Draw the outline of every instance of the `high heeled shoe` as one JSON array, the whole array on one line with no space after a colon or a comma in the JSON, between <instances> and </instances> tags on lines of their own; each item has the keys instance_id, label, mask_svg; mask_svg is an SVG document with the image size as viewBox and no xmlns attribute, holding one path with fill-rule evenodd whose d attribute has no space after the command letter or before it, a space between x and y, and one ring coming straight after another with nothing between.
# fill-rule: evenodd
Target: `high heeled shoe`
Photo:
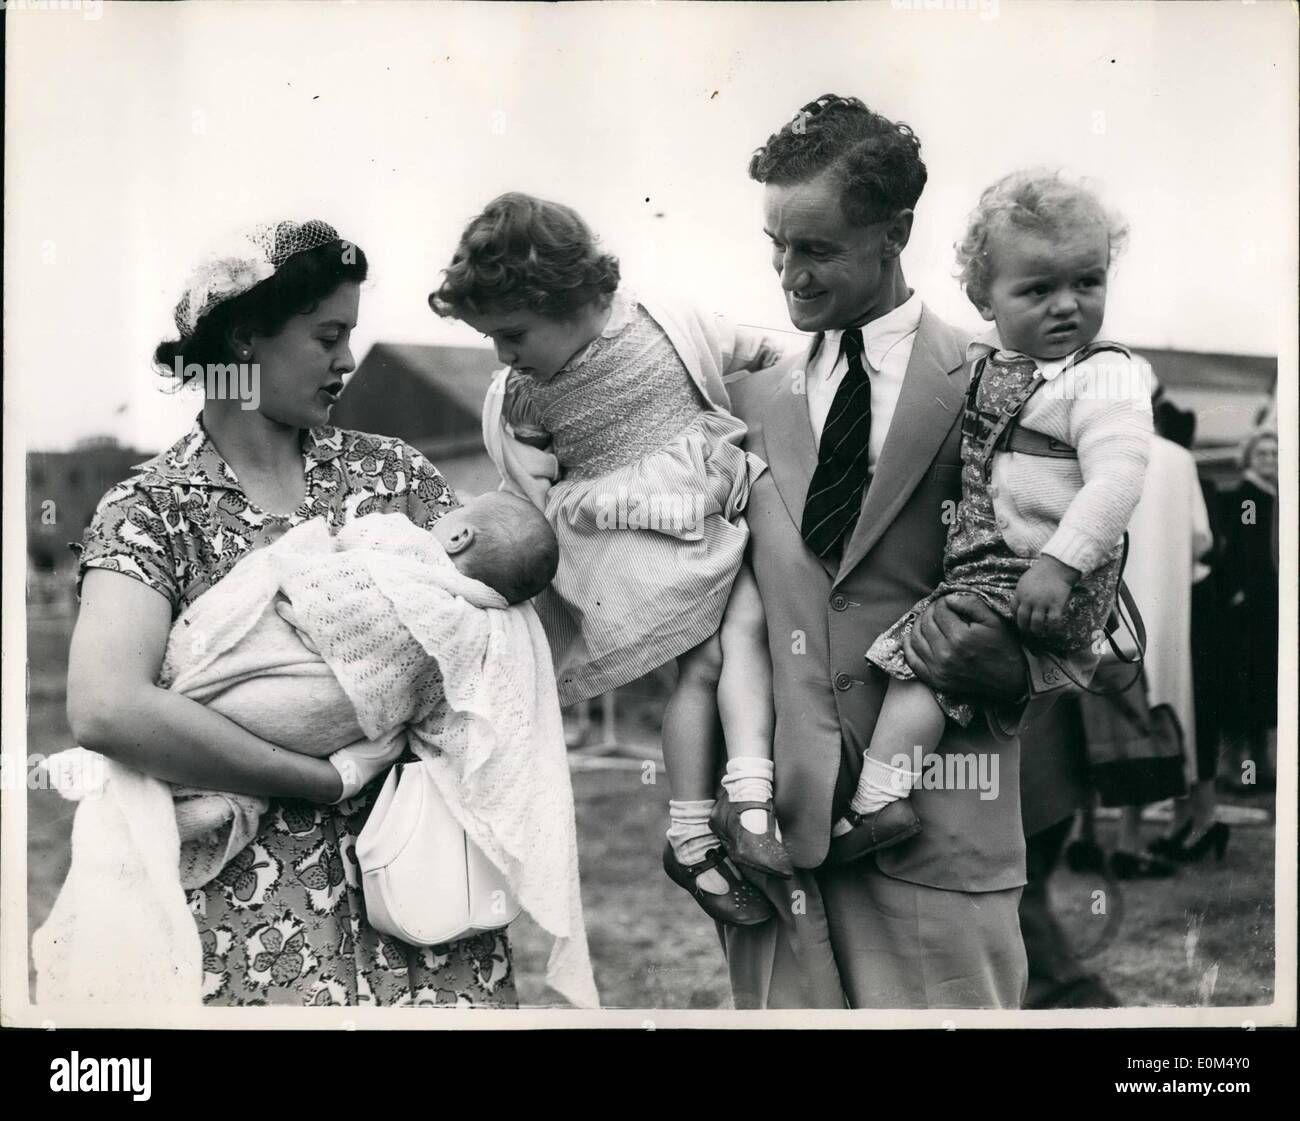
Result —
<instances>
[{"instance_id":1,"label":"high heeled shoe","mask_svg":"<svg viewBox=\"0 0 1300 1121\"><path fill-rule=\"evenodd\" d=\"M732 802L724 788L717 799L710 815L709 825L713 832L724 840L730 857L741 867L787 879L793 877L793 867L786 849L776 834L776 817L772 802L742 801ZM762 834L747 829L741 820L742 813L750 809L762 811L766 816L766 829Z\"/></svg>"},{"instance_id":2,"label":"high heeled shoe","mask_svg":"<svg viewBox=\"0 0 1300 1121\"><path fill-rule=\"evenodd\" d=\"M1179 829L1168 835L1154 840L1148 847L1150 852L1167 860L1176 860L1180 851L1192 831L1192 822L1189 818Z\"/></svg>"},{"instance_id":3,"label":"high heeled shoe","mask_svg":"<svg viewBox=\"0 0 1300 1121\"><path fill-rule=\"evenodd\" d=\"M1216 861L1220 862L1224 859L1230 836L1229 826L1225 822L1216 821L1194 840L1181 846L1173 855L1179 862L1199 863L1212 848Z\"/></svg>"},{"instance_id":4,"label":"high heeled shoe","mask_svg":"<svg viewBox=\"0 0 1300 1121\"><path fill-rule=\"evenodd\" d=\"M721 845L709 850L700 862L687 866L678 861L669 842L663 852L663 865L666 873L673 882L689 892L704 912L716 921L730 925L747 926L757 925L773 917L775 910L765 896L735 868ZM699 887L697 877L715 867L728 883L729 891L723 895L714 894Z\"/></svg>"}]
</instances>

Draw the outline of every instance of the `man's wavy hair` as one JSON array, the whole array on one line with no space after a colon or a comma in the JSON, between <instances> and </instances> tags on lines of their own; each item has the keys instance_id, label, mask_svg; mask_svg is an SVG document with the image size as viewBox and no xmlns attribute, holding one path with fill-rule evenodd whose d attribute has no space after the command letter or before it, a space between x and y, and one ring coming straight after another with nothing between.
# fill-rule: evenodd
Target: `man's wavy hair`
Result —
<instances>
[{"instance_id":1,"label":"man's wavy hair","mask_svg":"<svg viewBox=\"0 0 1300 1121\"><path fill-rule=\"evenodd\" d=\"M990 240L998 232L1006 228L1049 237L1057 237L1079 228L1098 225L1107 231L1110 261L1121 252L1127 243L1128 227L1121 217L1107 209L1093 190L1052 170L1027 170L1010 173L987 188L969 217L966 233L956 247L957 275L970 299L977 307L986 306L992 277Z\"/></svg>"},{"instance_id":2,"label":"man's wavy hair","mask_svg":"<svg viewBox=\"0 0 1300 1121\"><path fill-rule=\"evenodd\" d=\"M512 191L493 200L467 226L440 287L428 297L430 306L439 316L452 318L527 310L547 318L565 318L597 300L608 300L620 282L618 258L599 250L598 240L583 220L571 207Z\"/></svg>"},{"instance_id":3,"label":"man's wavy hair","mask_svg":"<svg viewBox=\"0 0 1300 1121\"><path fill-rule=\"evenodd\" d=\"M906 124L892 121L870 110L860 99L827 94L801 108L791 121L752 154L748 175L757 182L784 185L802 183L829 171L841 189L841 208L851 225L864 226L885 220L902 209L914 209L927 181L927 171L920 155L921 142Z\"/></svg>"}]
</instances>

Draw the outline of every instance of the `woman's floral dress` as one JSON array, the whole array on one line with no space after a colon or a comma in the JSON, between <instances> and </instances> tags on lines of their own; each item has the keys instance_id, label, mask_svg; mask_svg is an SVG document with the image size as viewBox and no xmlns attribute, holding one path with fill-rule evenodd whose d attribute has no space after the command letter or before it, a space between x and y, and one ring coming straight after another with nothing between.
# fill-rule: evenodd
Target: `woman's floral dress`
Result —
<instances>
[{"instance_id":1,"label":"woman's floral dress","mask_svg":"<svg viewBox=\"0 0 1300 1121\"><path fill-rule=\"evenodd\" d=\"M517 1003L509 944L505 930L433 947L413 947L372 930L366 920L354 847L380 786L378 782L337 807L274 799L255 839L214 881L188 894L204 951L203 1001L215 1005L373 1005L514 1007ZM400 512L424 528L460 504L442 476L419 452L399 440L327 427L314 428L302 435L307 495L293 515L269 515L251 504L199 421L188 434L105 495L85 536L79 571L97 567L123 573L163 593L172 605L173 619L252 550L268 545L293 525L321 516L334 525L372 513Z\"/></svg>"}]
</instances>

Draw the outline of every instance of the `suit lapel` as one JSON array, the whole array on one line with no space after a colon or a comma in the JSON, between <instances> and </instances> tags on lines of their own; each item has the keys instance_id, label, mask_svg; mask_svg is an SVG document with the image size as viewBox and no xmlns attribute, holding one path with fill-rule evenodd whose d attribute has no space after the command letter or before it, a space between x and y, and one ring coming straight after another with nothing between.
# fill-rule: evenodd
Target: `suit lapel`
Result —
<instances>
[{"instance_id":1,"label":"suit lapel","mask_svg":"<svg viewBox=\"0 0 1300 1121\"><path fill-rule=\"evenodd\" d=\"M896 408L855 528L843 553L836 577L836 584L845 578L869 552L898 514L932 462L963 406L963 391L949 374L962 366L964 358L960 345L929 310L924 308Z\"/></svg>"},{"instance_id":2,"label":"suit lapel","mask_svg":"<svg viewBox=\"0 0 1300 1121\"><path fill-rule=\"evenodd\" d=\"M801 532L804 504L817 462L817 450L809 417L807 392L795 392L792 375L797 366L792 366L791 371L779 380L764 412L764 450L774 482L797 532ZM819 334L812 342L801 361L805 375L822 340ZM829 574L834 575L835 567L832 562L819 558Z\"/></svg>"}]
</instances>

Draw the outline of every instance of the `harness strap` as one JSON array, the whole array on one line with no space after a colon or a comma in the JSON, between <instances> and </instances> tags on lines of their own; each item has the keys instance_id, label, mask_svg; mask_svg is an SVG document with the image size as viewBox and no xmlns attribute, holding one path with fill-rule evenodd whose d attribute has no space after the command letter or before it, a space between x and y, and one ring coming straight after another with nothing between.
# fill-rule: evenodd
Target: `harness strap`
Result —
<instances>
[{"instance_id":1,"label":"harness strap","mask_svg":"<svg viewBox=\"0 0 1300 1121\"><path fill-rule=\"evenodd\" d=\"M1057 458L1077 459L1077 451L1069 444L1042 433L1017 424L1011 427L1009 432L1004 436L1001 450L1009 452Z\"/></svg>"},{"instance_id":2,"label":"harness strap","mask_svg":"<svg viewBox=\"0 0 1300 1121\"><path fill-rule=\"evenodd\" d=\"M986 352L975 362L967 392L965 433L975 436L980 442L980 460L985 482L990 480L993 454L998 451L1010 451L1055 458L1077 458L1077 453L1069 444L1020 425L1018 416L1026 403L1046 380L1040 371L991 425L977 406L977 391L989 356ZM1112 350L1131 359L1131 352L1120 344L1104 341L1094 341L1078 351L1061 371L1060 376L1098 353Z\"/></svg>"}]
</instances>

